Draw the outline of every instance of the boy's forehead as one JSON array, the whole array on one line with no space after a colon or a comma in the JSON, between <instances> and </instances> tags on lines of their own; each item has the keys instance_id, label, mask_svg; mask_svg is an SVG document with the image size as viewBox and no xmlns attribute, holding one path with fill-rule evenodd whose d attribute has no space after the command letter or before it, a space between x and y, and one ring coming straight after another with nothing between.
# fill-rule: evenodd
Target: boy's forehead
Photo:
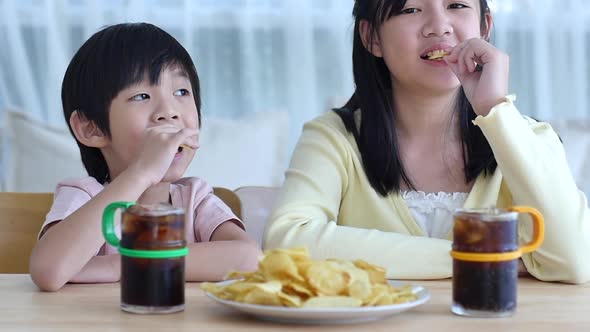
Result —
<instances>
[{"instance_id":1,"label":"boy's forehead","mask_svg":"<svg viewBox=\"0 0 590 332\"><path fill-rule=\"evenodd\" d=\"M164 71L168 70L171 71L171 74L176 77L189 78L188 74L184 68L180 66L176 65L175 65L164 69Z\"/></svg>"},{"instance_id":2,"label":"boy's forehead","mask_svg":"<svg viewBox=\"0 0 590 332\"><path fill-rule=\"evenodd\" d=\"M186 80L190 82L189 76L187 72L182 66L176 65L167 66L163 68L157 77L157 81L154 83L150 77L150 74L148 70L145 70L143 74L141 79L131 84L130 87L134 86L145 85L158 85L162 79L163 75L170 75L173 80L179 79Z\"/></svg>"}]
</instances>

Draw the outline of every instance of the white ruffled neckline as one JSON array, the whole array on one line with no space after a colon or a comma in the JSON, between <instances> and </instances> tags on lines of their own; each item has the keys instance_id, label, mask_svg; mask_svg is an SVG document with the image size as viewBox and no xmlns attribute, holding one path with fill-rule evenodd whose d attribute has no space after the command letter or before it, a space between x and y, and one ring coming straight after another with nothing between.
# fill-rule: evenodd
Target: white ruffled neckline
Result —
<instances>
[{"instance_id":1,"label":"white ruffled neckline","mask_svg":"<svg viewBox=\"0 0 590 332\"><path fill-rule=\"evenodd\" d=\"M452 230L453 222L453 212L457 209L463 207L469 193L459 192L448 192L428 193L421 191L402 191L401 195L409 209L416 222L427 236L435 238L446 238L447 234Z\"/></svg>"},{"instance_id":2,"label":"white ruffled neckline","mask_svg":"<svg viewBox=\"0 0 590 332\"><path fill-rule=\"evenodd\" d=\"M453 213L454 210L463 206L469 194L464 192L446 192L428 193L421 191L416 191L411 190L407 191L402 191L401 195L404 200L410 209L419 211L423 213L428 213L435 209L443 209Z\"/></svg>"}]
</instances>

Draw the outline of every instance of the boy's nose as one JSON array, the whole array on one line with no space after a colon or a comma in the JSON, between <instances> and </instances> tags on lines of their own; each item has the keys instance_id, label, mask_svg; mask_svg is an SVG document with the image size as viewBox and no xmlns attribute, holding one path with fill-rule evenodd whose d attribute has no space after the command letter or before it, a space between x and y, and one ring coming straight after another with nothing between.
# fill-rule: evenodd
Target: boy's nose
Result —
<instances>
[{"instance_id":1,"label":"boy's nose","mask_svg":"<svg viewBox=\"0 0 590 332\"><path fill-rule=\"evenodd\" d=\"M173 120L178 120L179 118L179 112L172 108L166 108L161 110L160 110L154 114L154 120L157 122L163 122Z\"/></svg>"}]
</instances>

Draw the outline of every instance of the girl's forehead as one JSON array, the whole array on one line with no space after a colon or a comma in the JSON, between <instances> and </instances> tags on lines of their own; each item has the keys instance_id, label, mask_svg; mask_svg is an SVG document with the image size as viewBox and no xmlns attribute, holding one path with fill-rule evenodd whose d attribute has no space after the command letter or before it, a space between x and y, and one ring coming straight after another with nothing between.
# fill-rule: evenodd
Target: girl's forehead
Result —
<instances>
[{"instance_id":1,"label":"girl's forehead","mask_svg":"<svg viewBox=\"0 0 590 332\"><path fill-rule=\"evenodd\" d=\"M406 5L407 5L423 3L430 3L434 4L439 3L446 3L457 2L454 0L398 0ZM480 1L481 0L461 0L461 2L468 4L474 5L478 5L479 7Z\"/></svg>"}]
</instances>

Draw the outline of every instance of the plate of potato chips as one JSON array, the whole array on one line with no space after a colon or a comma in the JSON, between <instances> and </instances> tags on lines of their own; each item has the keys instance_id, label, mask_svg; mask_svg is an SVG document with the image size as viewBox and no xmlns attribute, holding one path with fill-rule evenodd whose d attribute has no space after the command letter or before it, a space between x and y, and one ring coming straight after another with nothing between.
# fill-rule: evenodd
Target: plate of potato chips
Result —
<instances>
[{"instance_id":1,"label":"plate of potato chips","mask_svg":"<svg viewBox=\"0 0 590 332\"><path fill-rule=\"evenodd\" d=\"M411 285L386 280L384 269L361 260L349 261L336 259L320 260L311 260L306 248L267 250L259 262L258 271L248 273L234 272L229 274L226 281L215 283L204 283L200 286L206 291L207 296L219 303L261 319L282 322L304 324L333 324L356 323L381 319L407 310L427 302L430 297L428 290L418 285Z\"/></svg>"}]
</instances>

